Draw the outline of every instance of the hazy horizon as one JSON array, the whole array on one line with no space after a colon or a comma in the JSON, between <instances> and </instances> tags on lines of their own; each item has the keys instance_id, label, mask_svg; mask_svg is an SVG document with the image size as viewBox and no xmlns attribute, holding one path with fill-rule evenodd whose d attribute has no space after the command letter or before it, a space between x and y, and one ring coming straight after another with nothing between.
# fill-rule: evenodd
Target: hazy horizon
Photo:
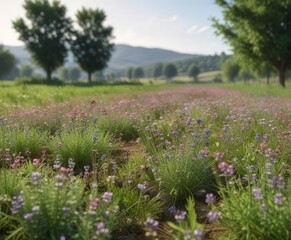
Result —
<instances>
[{"instance_id":1,"label":"hazy horizon","mask_svg":"<svg viewBox=\"0 0 291 240\"><path fill-rule=\"evenodd\" d=\"M197 54L212 54L224 52L230 52L229 47L224 44L220 38L215 35L214 30L211 25L211 17L221 18L220 9L216 6L212 0L199 0L195 1L183 0L172 0L171 2L167 0L161 0L157 1L151 0L98 0L100 1L89 0L78 2L71 0L61 0L60 2L66 6L68 11L68 15L74 19L75 12L83 7L92 8L101 8L106 12L107 16L106 25L111 25L114 29L114 43L119 44L123 44L140 47L153 48L160 48L175 51L182 53ZM24 44L18 40L18 35L12 27L12 21L20 17L25 17L25 13L23 7L24 0L15 0L11 1L0 1L0 14L2 17L0 24L2 31L0 38L0 43L10 46L23 46Z\"/></svg>"}]
</instances>

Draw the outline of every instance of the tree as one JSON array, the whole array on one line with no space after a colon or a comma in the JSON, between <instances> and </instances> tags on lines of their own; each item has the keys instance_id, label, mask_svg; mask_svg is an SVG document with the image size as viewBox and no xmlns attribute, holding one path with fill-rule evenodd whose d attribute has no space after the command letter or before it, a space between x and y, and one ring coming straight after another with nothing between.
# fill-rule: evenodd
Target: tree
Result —
<instances>
[{"instance_id":1,"label":"tree","mask_svg":"<svg viewBox=\"0 0 291 240\"><path fill-rule=\"evenodd\" d=\"M225 60L223 64L222 65L222 70L223 74L227 79L227 80L231 82L235 82L235 81L238 76L240 70L240 66L237 63L233 58L232 58Z\"/></svg>"},{"instance_id":2,"label":"tree","mask_svg":"<svg viewBox=\"0 0 291 240\"><path fill-rule=\"evenodd\" d=\"M217 30L217 33L223 36L226 41L232 46L234 53L242 62L246 62L250 65L260 65L262 64L271 65L276 68L279 74L279 84L283 87L285 87L285 73L291 61L291 0L234 0L216 0L216 4L223 8L224 23L220 23L214 19L214 26Z\"/></svg>"},{"instance_id":3,"label":"tree","mask_svg":"<svg viewBox=\"0 0 291 240\"><path fill-rule=\"evenodd\" d=\"M69 72L70 79L73 81L77 81L79 80L81 76L81 72L79 68L78 67L74 67L70 69Z\"/></svg>"},{"instance_id":4,"label":"tree","mask_svg":"<svg viewBox=\"0 0 291 240\"><path fill-rule=\"evenodd\" d=\"M65 59L67 55L67 49L66 44L68 41L68 33L70 32L72 24L70 19L66 17L66 7L56 0L51 3L47 0L25 0L24 8L26 12L26 16L30 23L27 23L21 18L14 21L13 24L14 29L20 34L19 39L23 41L27 50L31 53L32 57L36 64L46 71L47 80L51 80L53 71L64 64Z\"/></svg>"},{"instance_id":5,"label":"tree","mask_svg":"<svg viewBox=\"0 0 291 240\"><path fill-rule=\"evenodd\" d=\"M16 65L16 59L14 55L8 50L4 49L4 48L1 44L0 46L0 79L1 79L6 75L10 73Z\"/></svg>"},{"instance_id":6,"label":"tree","mask_svg":"<svg viewBox=\"0 0 291 240\"><path fill-rule=\"evenodd\" d=\"M77 12L76 16L78 24L81 30L73 32L73 39L71 44L71 48L76 60L80 66L88 75L88 82L91 83L92 81L91 76L95 71L99 71L105 68L111 56L114 46L110 41L113 37L112 35L113 27L105 27L103 24L106 18L105 11L98 9L88 9L84 8Z\"/></svg>"},{"instance_id":7,"label":"tree","mask_svg":"<svg viewBox=\"0 0 291 240\"><path fill-rule=\"evenodd\" d=\"M175 65L171 63L169 63L166 65L165 66L163 71L166 78L170 80L177 75L177 70Z\"/></svg>"},{"instance_id":8,"label":"tree","mask_svg":"<svg viewBox=\"0 0 291 240\"><path fill-rule=\"evenodd\" d=\"M195 64L192 64L188 69L188 76L193 78L193 81L197 82L198 80L198 76L200 72L199 66L198 68Z\"/></svg>"},{"instance_id":9,"label":"tree","mask_svg":"<svg viewBox=\"0 0 291 240\"><path fill-rule=\"evenodd\" d=\"M152 73L152 77L155 79L157 79L157 78L162 76L163 74L163 67L164 67L162 63L156 63L153 67Z\"/></svg>"},{"instance_id":10,"label":"tree","mask_svg":"<svg viewBox=\"0 0 291 240\"><path fill-rule=\"evenodd\" d=\"M133 76L134 68L132 67L130 67L126 69L126 77L130 80L132 80Z\"/></svg>"},{"instance_id":11,"label":"tree","mask_svg":"<svg viewBox=\"0 0 291 240\"><path fill-rule=\"evenodd\" d=\"M20 71L20 76L25 77L31 77L33 73L34 70L33 69L29 64L25 64L21 66Z\"/></svg>"},{"instance_id":12,"label":"tree","mask_svg":"<svg viewBox=\"0 0 291 240\"><path fill-rule=\"evenodd\" d=\"M139 67L138 67L134 69L133 73L133 77L136 79L140 79L140 78L144 77L144 72L143 68Z\"/></svg>"},{"instance_id":13,"label":"tree","mask_svg":"<svg viewBox=\"0 0 291 240\"><path fill-rule=\"evenodd\" d=\"M62 80L70 80L70 78L69 69L66 67L61 67L60 69L59 67L58 74L59 78Z\"/></svg>"}]
</instances>

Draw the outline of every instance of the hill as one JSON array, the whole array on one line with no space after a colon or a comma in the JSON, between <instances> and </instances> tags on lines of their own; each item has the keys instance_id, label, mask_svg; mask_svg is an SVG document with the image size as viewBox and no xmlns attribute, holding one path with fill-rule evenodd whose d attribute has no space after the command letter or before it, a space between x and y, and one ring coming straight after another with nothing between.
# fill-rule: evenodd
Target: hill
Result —
<instances>
[{"instance_id":1,"label":"hill","mask_svg":"<svg viewBox=\"0 0 291 240\"><path fill-rule=\"evenodd\" d=\"M158 48L154 48L136 47L128 45L121 44L117 44L114 51L108 66L111 69L123 69L130 66L147 66L159 62L171 62L183 60L197 56L195 55L187 54ZM23 46L4 46L8 49L17 57L19 64L24 64L30 62L30 55ZM66 66L67 65L74 65L73 55L70 52Z\"/></svg>"}]
</instances>

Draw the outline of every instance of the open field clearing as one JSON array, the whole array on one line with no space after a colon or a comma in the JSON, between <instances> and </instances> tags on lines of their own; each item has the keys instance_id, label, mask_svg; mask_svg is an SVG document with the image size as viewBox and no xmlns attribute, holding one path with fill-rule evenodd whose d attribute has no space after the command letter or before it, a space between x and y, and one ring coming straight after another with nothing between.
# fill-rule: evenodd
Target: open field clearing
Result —
<instances>
[{"instance_id":1,"label":"open field clearing","mask_svg":"<svg viewBox=\"0 0 291 240\"><path fill-rule=\"evenodd\" d=\"M41 100L42 104L38 106L12 108L2 113L0 120L0 239L194 239L291 239L291 209L290 158L291 140L291 102L290 98L255 96L239 91L199 85L153 89L149 87L125 89L121 87L109 92L101 88L94 95L88 87L88 96L72 88L70 93L64 97L63 102Z\"/></svg>"}]
</instances>

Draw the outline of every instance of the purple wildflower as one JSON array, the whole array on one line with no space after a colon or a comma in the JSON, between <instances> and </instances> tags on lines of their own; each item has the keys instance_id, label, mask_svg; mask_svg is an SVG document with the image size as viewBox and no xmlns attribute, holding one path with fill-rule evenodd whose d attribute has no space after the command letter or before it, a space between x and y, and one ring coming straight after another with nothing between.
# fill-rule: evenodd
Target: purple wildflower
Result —
<instances>
[{"instance_id":1,"label":"purple wildflower","mask_svg":"<svg viewBox=\"0 0 291 240\"><path fill-rule=\"evenodd\" d=\"M282 205L283 203L283 195L280 193L279 193L275 195L275 203L279 205Z\"/></svg>"},{"instance_id":2,"label":"purple wildflower","mask_svg":"<svg viewBox=\"0 0 291 240\"><path fill-rule=\"evenodd\" d=\"M153 218L148 217L144 224L145 225L145 229L146 231L145 236L149 237L152 236L154 237L157 236L157 232L156 231L159 224L159 222L158 221L153 219Z\"/></svg>"},{"instance_id":3,"label":"purple wildflower","mask_svg":"<svg viewBox=\"0 0 291 240\"><path fill-rule=\"evenodd\" d=\"M31 181L33 185L37 185L39 182L41 178L41 173L39 172L32 172L31 177Z\"/></svg>"},{"instance_id":4,"label":"purple wildflower","mask_svg":"<svg viewBox=\"0 0 291 240\"><path fill-rule=\"evenodd\" d=\"M109 192L105 192L102 196L102 200L107 203L111 202L113 194L114 193Z\"/></svg>"},{"instance_id":5,"label":"purple wildflower","mask_svg":"<svg viewBox=\"0 0 291 240\"><path fill-rule=\"evenodd\" d=\"M105 235L105 236L109 234L109 230L106 228L104 223L102 222L100 222L96 224L97 232L96 230L97 235Z\"/></svg>"},{"instance_id":6,"label":"purple wildflower","mask_svg":"<svg viewBox=\"0 0 291 240\"><path fill-rule=\"evenodd\" d=\"M181 221L185 220L187 213L184 211L177 210L174 217L177 222L183 222Z\"/></svg>"},{"instance_id":7,"label":"purple wildflower","mask_svg":"<svg viewBox=\"0 0 291 240\"><path fill-rule=\"evenodd\" d=\"M12 200L12 204L11 211L13 215L17 214L21 208L22 208L24 204L24 200L23 193L21 193L18 195L13 197Z\"/></svg>"},{"instance_id":8,"label":"purple wildflower","mask_svg":"<svg viewBox=\"0 0 291 240\"><path fill-rule=\"evenodd\" d=\"M210 204L211 204L215 202L216 198L213 193L208 193L207 192L206 197L205 203Z\"/></svg>"},{"instance_id":9,"label":"purple wildflower","mask_svg":"<svg viewBox=\"0 0 291 240\"><path fill-rule=\"evenodd\" d=\"M207 215L208 220L211 224L212 223L221 218L221 214L220 212L210 211Z\"/></svg>"},{"instance_id":10,"label":"purple wildflower","mask_svg":"<svg viewBox=\"0 0 291 240\"><path fill-rule=\"evenodd\" d=\"M253 188L252 192L254 196L255 200L261 200L262 198L262 192L260 188Z\"/></svg>"}]
</instances>

